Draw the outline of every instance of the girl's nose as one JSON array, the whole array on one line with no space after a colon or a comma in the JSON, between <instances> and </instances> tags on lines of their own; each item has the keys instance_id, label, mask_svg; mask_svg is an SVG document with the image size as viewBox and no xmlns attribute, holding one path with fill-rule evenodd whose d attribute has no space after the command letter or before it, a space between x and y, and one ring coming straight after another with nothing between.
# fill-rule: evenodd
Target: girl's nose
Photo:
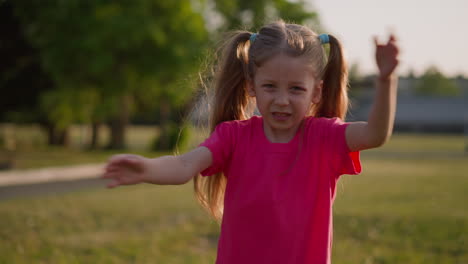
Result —
<instances>
[{"instance_id":1,"label":"girl's nose","mask_svg":"<svg viewBox=\"0 0 468 264\"><path fill-rule=\"evenodd\" d=\"M289 105L289 98L287 93L283 92L279 93L278 93L275 98L275 104L279 105L280 106L284 106Z\"/></svg>"}]
</instances>

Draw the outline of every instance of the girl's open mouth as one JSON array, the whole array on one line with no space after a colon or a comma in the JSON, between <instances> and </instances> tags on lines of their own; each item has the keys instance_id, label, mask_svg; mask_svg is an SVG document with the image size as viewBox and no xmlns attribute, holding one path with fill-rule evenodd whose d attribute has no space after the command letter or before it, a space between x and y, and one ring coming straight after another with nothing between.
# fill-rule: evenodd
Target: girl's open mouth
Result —
<instances>
[{"instance_id":1,"label":"girl's open mouth","mask_svg":"<svg viewBox=\"0 0 468 264\"><path fill-rule=\"evenodd\" d=\"M275 120L282 121L287 120L291 115L290 113L280 112L272 112L273 117Z\"/></svg>"}]
</instances>

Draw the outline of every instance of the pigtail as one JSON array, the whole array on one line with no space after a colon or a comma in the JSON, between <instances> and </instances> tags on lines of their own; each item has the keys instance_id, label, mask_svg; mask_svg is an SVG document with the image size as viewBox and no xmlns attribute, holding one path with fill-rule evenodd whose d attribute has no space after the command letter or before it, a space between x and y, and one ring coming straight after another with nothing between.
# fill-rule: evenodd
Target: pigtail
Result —
<instances>
[{"instance_id":1,"label":"pigtail","mask_svg":"<svg viewBox=\"0 0 468 264\"><path fill-rule=\"evenodd\" d=\"M246 109L249 102L249 98L245 87L248 76L248 52L250 45L249 39L252 33L240 31L233 34L226 42L223 46L220 52L222 56L218 65L217 73L215 77L215 89L213 109L211 109L210 127L212 132L219 123L232 120L242 120L247 119Z\"/></svg>"},{"instance_id":2,"label":"pigtail","mask_svg":"<svg viewBox=\"0 0 468 264\"><path fill-rule=\"evenodd\" d=\"M341 44L333 35L329 35L329 44L330 48L328 61L323 74L323 84L321 101L317 107L315 115L317 117L338 117L344 120L345 118L348 107L348 97L347 93L348 77L348 71Z\"/></svg>"},{"instance_id":3,"label":"pigtail","mask_svg":"<svg viewBox=\"0 0 468 264\"><path fill-rule=\"evenodd\" d=\"M248 70L249 57L248 55L250 44L249 40L251 33L244 31L239 31L233 33L221 47L217 53L221 55L220 59L217 63L217 69L215 70L213 106L210 110L211 114L210 119L210 131L213 132L216 126L223 122L233 120L242 120L247 119L249 115L247 111L250 100L246 88L246 84L249 77ZM206 177L202 177L198 175L194 177L194 188L196 196L203 207L208 210L215 219L221 220L223 212L223 203L226 184L226 177L221 173Z\"/></svg>"}]
</instances>

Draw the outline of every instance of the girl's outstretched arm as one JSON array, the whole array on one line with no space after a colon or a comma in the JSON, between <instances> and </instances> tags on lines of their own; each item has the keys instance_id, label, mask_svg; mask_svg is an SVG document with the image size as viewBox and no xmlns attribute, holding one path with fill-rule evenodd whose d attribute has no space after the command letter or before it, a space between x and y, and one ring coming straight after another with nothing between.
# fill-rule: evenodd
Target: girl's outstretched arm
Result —
<instances>
[{"instance_id":1,"label":"girl's outstretched arm","mask_svg":"<svg viewBox=\"0 0 468 264\"><path fill-rule=\"evenodd\" d=\"M140 183L149 183L165 185L172 185L183 184L187 182L198 173L211 165L212 161L212 156L210 151L205 147L199 147L180 156L164 156L150 159L138 155L126 154L122 154L111 157L106 166L102 178L112 180L107 186L111 188L123 185L128 185Z\"/></svg>"},{"instance_id":2,"label":"girl's outstretched arm","mask_svg":"<svg viewBox=\"0 0 468 264\"><path fill-rule=\"evenodd\" d=\"M398 49L395 38L392 34L386 44L379 44L375 38L376 54L376 60L379 71L379 76L377 79L377 89L375 99L369 115L368 122L354 122L347 126L346 133L346 138L348 146L351 151L355 151L378 147L384 144L390 137L392 133L396 109L397 85L397 77L394 72L398 64Z\"/></svg>"}]
</instances>

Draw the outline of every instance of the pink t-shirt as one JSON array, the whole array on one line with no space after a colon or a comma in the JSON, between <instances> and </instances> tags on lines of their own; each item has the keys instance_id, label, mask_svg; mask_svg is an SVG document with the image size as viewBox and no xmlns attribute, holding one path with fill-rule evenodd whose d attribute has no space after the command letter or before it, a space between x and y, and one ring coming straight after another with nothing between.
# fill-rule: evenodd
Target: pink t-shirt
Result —
<instances>
[{"instance_id":1,"label":"pink t-shirt","mask_svg":"<svg viewBox=\"0 0 468 264\"><path fill-rule=\"evenodd\" d=\"M209 148L213 156L213 164L201 173L206 176L221 172L227 176L227 183L224 204L224 210L218 247L217 264L280 263L304 263L323 264L330 263L332 239L332 206L335 195L336 183L341 174L357 174L362 171L358 152L350 152L345 141L345 129L347 125L339 119L317 118L310 117L305 119L303 130L299 129L294 138L289 143L270 143L263 132L263 119L257 115L248 120L225 122L219 125L208 139L200 145Z\"/></svg>"}]
</instances>

